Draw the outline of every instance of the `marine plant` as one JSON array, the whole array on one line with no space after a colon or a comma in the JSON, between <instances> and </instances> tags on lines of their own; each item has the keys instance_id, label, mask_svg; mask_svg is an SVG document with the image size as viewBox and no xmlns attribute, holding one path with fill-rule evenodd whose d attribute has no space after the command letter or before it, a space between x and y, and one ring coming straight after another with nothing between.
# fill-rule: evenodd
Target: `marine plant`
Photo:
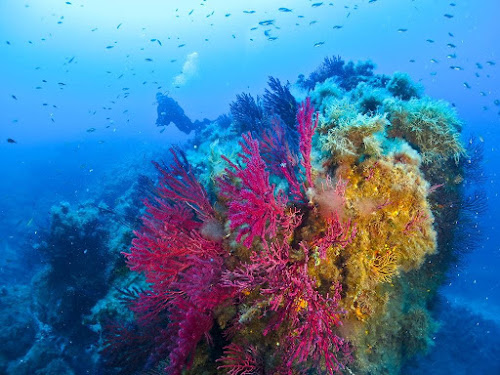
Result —
<instances>
[{"instance_id":1,"label":"marine plant","mask_svg":"<svg viewBox=\"0 0 500 375\"><path fill-rule=\"evenodd\" d=\"M372 75L372 65L358 66L337 59L327 62L313 78L316 88L297 109L294 130L291 121L258 122L267 117L252 96L239 96L233 107L233 130L244 130L236 148L233 137L200 139L188 154L173 148L169 164L155 164L160 174L156 198L146 201L147 213L130 250L124 254L131 271L143 273L149 288L130 294L129 304L137 319L131 330L118 329L105 350L119 349L129 336L149 352L135 368L153 369L170 374L397 374L410 358L431 346L430 337L437 328L429 309L453 259L454 220L460 212L445 203L449 196L467 206L457 174L463 173L465 152L459 140L460 124L452 111L442 103L426 99L397 99L386 86L388 79ZM209 159L218 168L208 167L191 155L214 146L215 140L232 146L219 148ZM374 110L362 111L365 93L376 89L384 97ZM288 87L275 80L272 103L290 102ZM345 81L342 85L326 76L341 66ZM213 168L209 183L200 181L196 172ZM432 146L440 139L441 150ZM140 344L145 336L150 346Z\"/></svg>"}]
</instances>

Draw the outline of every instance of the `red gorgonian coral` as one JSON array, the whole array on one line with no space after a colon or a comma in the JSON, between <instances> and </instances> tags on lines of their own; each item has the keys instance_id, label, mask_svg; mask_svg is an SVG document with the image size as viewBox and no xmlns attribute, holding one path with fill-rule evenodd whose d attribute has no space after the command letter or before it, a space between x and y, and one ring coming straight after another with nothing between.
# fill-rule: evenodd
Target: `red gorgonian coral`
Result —
<instances>
[{"instance_id":1,"label":"red gorgonian coral","mask_svg":"<svg viewBox=\"0 0 500 375\"><path fill-rule=\"evenodd\" d=\"M136 315L139 329L144 327L152 338L148 363L168 353L169 361L165 370L168 374L179 375L192 364L202 339L209 345L217 345L211 337L213 329L225 336L225 341L219 337L217 343L226 342L219 369L231 375L259 374L264 366L283 374L302 373L310 365L321 367L331 374L340 370L349 359L350 344L336 333L343 313L339 305L342 286L334 282L320 290L317 278L309 273L318 258L325 259L329 248L347 246L356 232L349 222L344 223L335 215L323 220L323 230L308 238L298 235L299 228L304 225L304 217L318 216L317 211L305 198L307 189L314 187L311 159L312 137L317 124L313 119L314 110L308 99L298 110L299 157L288 151L274 154L274 160L284 156L295 163L288 168L269 168L261 152L261 143L249 133L243 135L238 162L222 157L228 164L224 176L217 178L218 206L214 208L204 187L198 182L184 154L178 150L172 150L173 159L169 166L156 165L161 175L157 198L153 201L146 201L147 213L143 218L143 228L137 232L131 250L125 254L130 269L144 274L151 288L140 292L130 306ZM261 350L249 333L265 339L279 340L280 344L272 354ZM271 171L288 182L290 194L278 189L270 181ZM248 327L257 315L265 323L258 334ZM277 152L276 145L269 141L264 152ZM207 228L217 227L221 235L213 236ZM151 324L161 326L156 337ZM224 236L224 227L231 232Z\"/></svg>"}]
</instances>

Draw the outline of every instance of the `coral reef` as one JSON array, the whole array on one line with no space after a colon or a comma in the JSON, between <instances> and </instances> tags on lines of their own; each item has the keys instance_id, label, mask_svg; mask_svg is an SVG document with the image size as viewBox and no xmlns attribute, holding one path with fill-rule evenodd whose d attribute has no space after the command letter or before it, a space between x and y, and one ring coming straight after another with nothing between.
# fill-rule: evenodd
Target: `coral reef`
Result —
<instances>
[{"instance_id":1,"label":"coral reef","mask_svg":"<svg viewBox=\"0 0 500 375\"><path fill-rule=\"evenodd\" d=\"M472 250L478 230L473 221L486 207L483 194L471 188L480 179L481 144L472 138L465 148L460 141L462 126L454 111L444 103L422 96L422 89L401 72L389 77L373 74L373 63L346 63L339 57L329 58L302 83L301 103L290 84L271 78L262 98L239 94L231 106L231 116L220 116L216 121L191 122L174 99L158 95L159 125L172 121L184 132L196 131L187 144L155 159L164 161L153 164L160 177L157 183L131 168L121 173L130 180L115 179L113 188L103 190L96 200L78 204L60 203L51 210L51 225L36 248L45 263L24 295L33 313L14 317L15 309L2 316L21 342L15 347L6 344L1 353L0 371L10 374L46 373L173 374L258 374L339 374L394 375L412 372L408 367L431 349L439 332L436 310L438 291L462 252ZM3 289L5 302L13 305L9 288ZM117 194L118 185L128 186Z\"/></svg>"},{"instance_id":2,"label":"coral reef","mask_svg":"<svg viewBox=\"0 0 500 375\"><path fill-rule=\"evenodd\" d=\"M262 105L249 94L241 94L231 106L233 126L229 132L217 128L217 123L207 126L206 139L198 138L187 155L174 149L170 163L158 167L161 175L158 197L147 202L148 213L130 251L125 254L131 270L145 274L149 289L133 294L129 305L136 318L135 337L148 337L153 344L143 358L142 369L152 368L174 374L267 374L327 374L346 373L369 374L398 374L409 359L430 349L437 325L429 309L450 264L454 261L453 224L449 220L470 204L477 208L477 200L465 198L455 174L464 174L465 150L459 140L461 124L446 104L419 97L421 90L405 74L397 73L392 77L373 75L373 64L346 64L339 58L329 59L301 85L313 91L297 109L293 122L286 104L295 103L287 86L272 77ZM445 204L444 193L461 202L458 210ZM123 341L109 340L106 351L120 350ZM210 162L199 160L210 149ZM243 138L235 145L239 132Z\"/></svg>"}]
</instances>

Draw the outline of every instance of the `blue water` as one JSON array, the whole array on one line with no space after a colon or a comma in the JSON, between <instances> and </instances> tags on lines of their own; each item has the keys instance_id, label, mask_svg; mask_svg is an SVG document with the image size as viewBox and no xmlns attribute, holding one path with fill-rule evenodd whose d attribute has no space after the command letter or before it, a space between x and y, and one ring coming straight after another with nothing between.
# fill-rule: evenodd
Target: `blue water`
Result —
<instances>
[{"instance_id":1,"label":"blue water","mask_svg":"<svg viewBox=\"0 0 500 375\"><path fill-rule=\"evenodd\" d=\"M151 0L142 2L122 1L0 0L0 230L0 288L4 297L0 339L11 342L24 335L18 348L0 349L0 373L20 373L13 365L40 348L41 337L51 336L61 351L54 350L52 359L82 355L61 337L71 329L49 327L52 320L37 316L28 333L8 329L16 293L31 296L31 288L45 288L33 281L46 261L38 250L50 231L52 209L65 201L75 207L92 198L113 207L120 199L143 199L128 190L140 174L156 178L150 160L164 158L170 145L182 145L190 138L170 124L165 130L155 125L157 114L156 92L167 93L177 101L192 120L214 119L229 112L229 105L238 93L262 94L269 76L294 83L299 74L309 74L328 56L340 55L345 61L372 60L376 66L375 73L391 75L396 71L406 72L425 88L425 95L452 103L464 124L463 141L467 143L472 133L484 146L484 180L479 187L486 192L488 209L476 217L479 233L475 251L460 258L441 290L441 305L435 309L447 319L448 325L436 334L433 350L410 365L412 374L499 374L500 358L498 354L500 315L500 196L499 146L500 142L500 24L498 20L500 5L497 0L467 1L462 0L294 1ZM36 363L25 373L88 373L62 359L48 368ZM86 337L76 333L90 358L99 336ZM19 303L17 313L27 316L34 313L33 303ZM75 309L79 322L92 306L83 305ZM128 214L120 211L119 216L131 227ZM258 24L273 19L271 26ZM465 313L471 317L460 324ZM454 348L472 342L471 347ZM292 12L278 11L283 6Z\"/></svg>"}]
</instances>

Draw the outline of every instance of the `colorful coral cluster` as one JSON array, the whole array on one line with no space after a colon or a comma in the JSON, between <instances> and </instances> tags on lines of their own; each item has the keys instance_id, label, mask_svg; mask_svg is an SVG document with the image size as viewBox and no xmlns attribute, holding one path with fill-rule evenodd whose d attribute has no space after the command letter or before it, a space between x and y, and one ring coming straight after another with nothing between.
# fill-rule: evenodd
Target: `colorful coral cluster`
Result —
<instances>
[{"instance_id":1,"label":"colorful coral cluster","mask_svg":"<svg viewBox=\"0 0 500 375\"><path fill-rule=\"evenodd\" d=\"M148 212L131 250L125 254L130 268L145 275L150 288L137 294L130 303L138 322L137 330L145 332L151 345L148 359L142 368L158 366L169 374L329 374L346 373L369 374L397 374L406 359L429 346L431 333L435 327L427 306L441 280L446 260L436 252L439 242L434 217L441 212L431 194L440 189L456 189L454 180L438 174L428 163L439 158L446 174L459 171L460 158L465 154L459 140L459 124L453 112L442 104L418 98L419 89L412 87L406 76L399 75L392 79L373 75L370 70L350 92L322 75L310 97L320 111L316 113L308 97L298 109L295 128L276 119L272 129L258 127L260 133L245 133L239 142L239 154L220 156L227 167L210 172L211 187L203 186L195 176L195 170L207 170L201 161L189 162L183 151L173 150L172 164L158 167L161 177L157 199L146 203ZM364 112L366 92L376 90L379 99L373 101L374 111ZM246 120L240 105L237 128ZM432 255L441 268L433 268ZM257 103L252 103L252 113L256 113Z\"/></svg>"}]
</instances>

